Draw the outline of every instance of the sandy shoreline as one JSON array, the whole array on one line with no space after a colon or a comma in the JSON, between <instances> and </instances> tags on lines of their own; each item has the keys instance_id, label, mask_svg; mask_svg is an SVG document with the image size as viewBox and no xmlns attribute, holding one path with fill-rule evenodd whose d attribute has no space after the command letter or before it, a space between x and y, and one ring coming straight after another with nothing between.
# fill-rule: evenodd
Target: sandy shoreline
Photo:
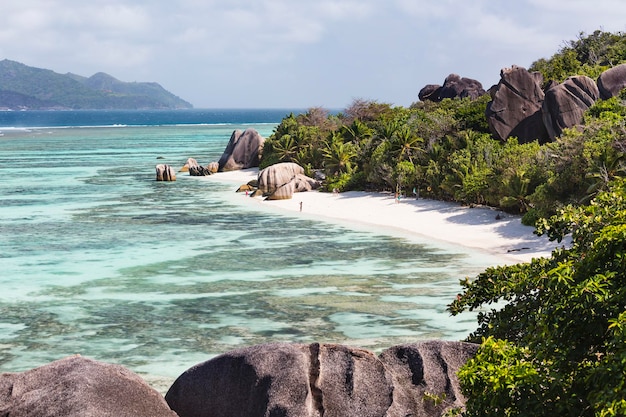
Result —
<instances>
[{"instance_id":1,"label":"sandy shoreline","mask_svg":"<svg viewBox=\"0 0 626 417\"><path fill-rule=\"evenodd\" d=\"M291 200L269 201L258 198L250 198L241 193L242 203L255 205L262 209L290 211L297 215L325 221L338 221L375 227L378 232L396 235L402 234L483 251L497 257L503 265L529 261L533 258L549 256L554 248L562 245L534 235L532 227L522 225L519 217L501 213L502 219L495 219L499 212L485 207L464 207L457 204L424 199L406 198L397 203L392 194L351 191L337 194L316 191L295 194ZM258 169L247 170L218 173L205 178L216 181L231 183L235 187L257 178Z\"/></svg>"}]
</instances>

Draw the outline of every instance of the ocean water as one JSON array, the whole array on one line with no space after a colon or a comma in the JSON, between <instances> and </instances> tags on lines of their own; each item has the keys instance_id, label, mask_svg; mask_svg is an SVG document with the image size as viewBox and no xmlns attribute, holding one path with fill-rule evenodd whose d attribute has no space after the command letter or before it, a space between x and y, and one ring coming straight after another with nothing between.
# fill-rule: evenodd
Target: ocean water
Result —
<instances>
[{"instance_id":1,"label":"ocean water","mask_svg":"<svg viewBox=\"0 0 626 417\"><path fill-rule=\"evenodd\" d=\"M195 364L232 349L267 342L331 342L363 347L377 352L396 344L434 338L460 340L476 327L474 315L452 317L444 310L460 290L458 279L475 275L497 261L485 254L413 240L347 224L320 222L290 213L268 212L244 203L232 184L179 174L176 183L155 182L154 166L164 162L180 168L188 157L195 157L202 165L219 159L234 129L253 127L267 138L287 111L241 111L226 111L129 112L5 112L0 114L0 372L22 371L74 354L122 365L149 378L174 378Z\"/></svg>"}]
</instances>

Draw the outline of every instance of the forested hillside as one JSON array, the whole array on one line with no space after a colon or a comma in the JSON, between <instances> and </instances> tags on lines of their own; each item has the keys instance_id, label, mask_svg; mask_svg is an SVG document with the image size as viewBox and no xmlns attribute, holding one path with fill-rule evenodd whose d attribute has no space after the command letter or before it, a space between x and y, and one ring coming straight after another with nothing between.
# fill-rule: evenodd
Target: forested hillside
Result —
<instances>
[{"instance_id":1,"label":"forested hillside","mask_svg":"<svg viewBox=\"0 0 626 417\"><path fill-rule=\"evenodd\" d=\"M50 70L31 67L14 61L6 60L0 61L0 109L20 110L33 109L141 109L145 108L158 109L192 108L191 104L172 94L156 83L123 82L103 73L98 73L88 78L72 74L59 74Z\"/></svg>"}]
</instances>

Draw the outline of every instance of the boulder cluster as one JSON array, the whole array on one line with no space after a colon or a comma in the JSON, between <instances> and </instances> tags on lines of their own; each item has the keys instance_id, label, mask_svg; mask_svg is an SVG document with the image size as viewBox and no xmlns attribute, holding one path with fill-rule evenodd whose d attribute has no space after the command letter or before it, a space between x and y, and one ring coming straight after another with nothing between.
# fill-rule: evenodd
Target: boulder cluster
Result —
<instances>
[{"instance_id":1,"label":"boulder cluster","mask_svg":"<svg viewBox=\"0 0 626 417\"><path fill-rule=\"evenodd\" d=\"M179 172L187 172L192 176L205 176L213 174L217 172L222 172L245 169L253 167L258 167L265 139L254 129L250 128L242 131L238 129L234 130L226 147L219 161L210 162L205 166L200 165L195 158L189 158ZM176 177L175 172L171 166L163 164L156 165L156 181L175 181Z\"/></svg>"},{"instance_id":2,"label":"boulder cluster","mask_svg":"<svg viewBox=\"0 0 626 417\"><path fill-rule=\"evenodd\" d=\"M552 141L563 133L564 129L573 127L581 123L585 112L599 99L607 99L618 95L626 85L626 64L621 64L602 73L596 81L586 76L571 76L561 83L549 82L545 87L542 75L536 71L532 73L522 67L515 66L501 70L499 83L490 89L491 101L488 105L486 115L492 134L500 140L505 140L509 137L517 137L521 144L537 140L541 143Z\"/></svg>"},{"instance_id":3,"label":"boulder cluster","mask_svg":"<svg viewBox=\"0 0 626 417\"><path fill-rule=\"evenodd\" d=\"M263 149L264 139L256 130L249 128L244 131L234 130L230 139L219 161L210 163L206 166L202 166L193 158L189 158L179 172L188 172L190 176L206 176L221 172L246 169L259 166L260 158ZM305 175L303 167L295 163L286 162L272 165L261 170L258 175L258 179L240 187L237 191L246 191L253 197L261 196L269 200L278 200L291 199L294 193L314 190L320 187L320 182ZM161 163L157 168L157 181L176 181L176 176L172 167Z\"/></svg>"},{"instance_id":4,"label":"boulder cluster","mask_svg":"<svg viewBox=\"0 0 626 417\"><path fill-rule=\"evenodd\" d=\"M450 74L444 81L444 85L431 84L427 85L420 90L418 96L421 101L430 101L439 102L447 98L462 98L469 97L473 100L478 98L486 93L479 81L473 79L462 77L456 74Z\"/></svg>"},{"instance_id":5,"label":"boulder cluster","mask_svg":"<svg viewBox=\"0 0 626 417\"><path fill-rule=\"evenodd\" d=\"M486 117L491 132L497 139L504 140L510 137L516 137L521 144L537 140L541 144L552 141L560 136L565 129L579 125L582 121L584 112L599 99L606 99L619 95L620 91L626 87L626 64L622 64L604 71L596 81L586 76L573 76L560 83L552 81L545 84L540 72L531 72L519 66L501 69L500 81L489 89L491 100L487 106ZM478 81L451 73L445 80L443 85L430 84L423 87L418 94L420 100L438 102L447 98L461 98L468 97L475 99L487 93Z\"/></svg>"},{"instance_id":6,"label":"boulder cluster","mask_svg":"<svg viewBox=\"0 0 626 417\"><path fill-rule=\"evenodd\" d=\"M295 417L369 417L442 416L450 409L464 406L465 399L461 393L456 373L461 366L476 353L477 345L461 342L426 341L418 343L394 346L377 355L367 350L336 344L307 344L273 343L253 346L232 351L191 367L176 379L164 398L137 375L119 365L108 364L79 356L72 356L25 372L0 374L0 415L15 417L100 417L105 416L128 417L267 417L272 416Z\"/></svg>"},{"instance_id":7,"label":"boulder cluster","mask_svg":"<svg viewBox=\"0 0 626 417\"><path fill-rule=\"evenodd\" d=\"M252 197L263 197L268 200L278 200L291 199L294 193L310 191L320 188L321 182L309 177L304 174L304 168L295 163L286 162L284 163L278 163L263 169L259 173L257 179L240 186L236 192L245 192Z\"/></svg>"}]
</instances>

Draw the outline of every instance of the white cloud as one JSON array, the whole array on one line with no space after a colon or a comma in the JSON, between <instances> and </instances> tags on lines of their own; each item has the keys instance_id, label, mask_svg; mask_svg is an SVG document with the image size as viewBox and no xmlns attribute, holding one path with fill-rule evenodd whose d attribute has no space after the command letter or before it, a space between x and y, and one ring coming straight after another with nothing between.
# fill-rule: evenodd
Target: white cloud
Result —
<instances>
[{"instance_id":1,"label":"white cloud","mask_svg":"<svg viewBox=\"0 0 626 417\"><path fill-rule=\"evenodd\" d=\"M169 0L21 0L0 2L0 58L14 59L29 65L88 75L102 70L124 80L156 81L199 106L237 105L235 97L254 97L257 106L304 105L344 105L354 97L369 97L400 104L409 104L423 85L442 81L451 71L490 83L502 67L513 64L528 65L535 59L553 54L565 40L574 39L579 32L602 28L609 31L626 30L626 13L621 0L522 0L513 2L478 0Z\"/></svg>"}]
</instances>

